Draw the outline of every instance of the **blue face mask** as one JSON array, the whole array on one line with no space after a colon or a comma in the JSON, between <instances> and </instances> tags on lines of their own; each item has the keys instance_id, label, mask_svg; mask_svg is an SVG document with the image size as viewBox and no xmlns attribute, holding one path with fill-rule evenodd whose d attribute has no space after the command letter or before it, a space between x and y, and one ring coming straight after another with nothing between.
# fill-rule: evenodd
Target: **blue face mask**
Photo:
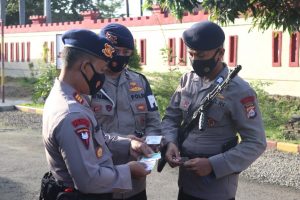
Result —
<instances>
[{"instance_id":1,"label":"blue face mask","mask_svg":"<svg viewBox=\"0 0 300 200\"><path fill-rule=\"evenodd\" d=\"M102 73L100 73L96 72L96 71L93 65L90 62L90 65L94 73L91 79L92 80L88 80L87 76L81 71L81 72L87 83L89 87L90 93L90 95L95 95L102 87L104 83L105 79L105 75Z\"/></svg>"},{"instance_id":2,"label":"blue face mask","mask_svg":"<svg viewBox=\"0 0 300 200\"><path fill-rule=\"evenodd\" d=\"M218 52L219 52L219 48L215 53L212 58L204 60L195 60L190 58L190 61L193 68L195 72L198 76L203 77L209 75L215 68L218 62L218 59L216 62L215 58Z\"/></svg>"},{"instance_id":3,"label":"blue face mask","mask_svg":"<svg viewBox=\"0 0 300 200\"><path fill-rule=\"evenodd\" d=\"M108 64L108 68L113 72L120 72L125 68L129 61L130 56L123 56L117 55L113 57L112 62L111 60Z\"/></svg>"}]
</instances>

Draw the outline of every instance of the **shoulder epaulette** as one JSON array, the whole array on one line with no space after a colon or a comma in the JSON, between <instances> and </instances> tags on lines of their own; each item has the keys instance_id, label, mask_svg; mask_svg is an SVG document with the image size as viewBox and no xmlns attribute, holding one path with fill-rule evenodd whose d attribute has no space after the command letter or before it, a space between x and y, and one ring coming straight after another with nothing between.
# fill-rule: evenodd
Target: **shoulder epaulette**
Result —
<instances>
[{"instance_id":1,"label":"shoulder epaulette","mask_svg":"<svg viewBox=\"0 0 300 200\"><path fill-rule=\"evenodd\" d=\"M129 71L135 73L139 75L144 79L147 84L149 84L149 83L145 75L141 73L128 68L126 69Z\"/></svg>"}]
</instances>

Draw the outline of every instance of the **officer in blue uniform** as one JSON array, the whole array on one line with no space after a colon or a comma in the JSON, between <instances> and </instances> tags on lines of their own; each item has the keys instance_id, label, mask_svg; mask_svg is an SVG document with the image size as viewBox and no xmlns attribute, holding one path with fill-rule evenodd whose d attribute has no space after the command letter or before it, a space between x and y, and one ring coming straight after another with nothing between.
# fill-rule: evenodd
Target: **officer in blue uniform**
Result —
<instances>
[{"instance_id":1,"label":"officer in blue uniform","mask_svg":"<svg viewBox=\"0 0 300 200\"><path fill-rule=\"evenodd\" d=\"M230 200L235 199L237 189L239 172L243 171L263 153L266 147L266 141L262 118L259 108L255 91L250 86L248 83L238 76L234 77L226 88L217 97L208 111L208 121L206 130L200 131L197 123L193 128L188 131L188 137L182 142L180 152L178 148L178 131L181 123L186 119L190 118L194 111L198 109L201 101L215 85L216 81L227 77L229 70L226 63L222 62L225 50L223 46L225 35L221 27L214 23L209 21L204 21L195 24L182 33L184 41L188 48L189 57L193 68L193 71L187 73L182 76L178 87L172 97L162 122L162 133L166 138L167 145L166 159L171 167L180 166L178 183L179 189L178 200ZM235 140L237 133L241 140L239 144L235 144Z\"/></svg>"},{"instance_id":2,"label":"officer in blue uniform","mask_svg":"<svg viewBox=\"0 0 300 200\"><path fill-rule=\"evenodd\" d=\"M117 23L111 23L101 29L100 34L101 37L105 37L114 44L117 54L109 64L105 74L106 76L106 80L101 91L91 97L91 105L95 113L97 119L103 130L113 136L117 133L129 138L144 138L150 135L160 135L160 124L161 120L156 101L149 84L145 76L132 70L127 67L128 62L134 51L134 39L129 29L122 25ZM146 178L140 179L133 179L133 190L126 193L114 193L114 199L139 200L146 200ZM113 158L115 163L122 164L128 162L128 158L123 156L122 154L116 154Z\"/></svg>"},{"instance_id":3,"label":"officer in blue uniform","mask_svg":"<svg viewBox=\"0 0 300 200\"><path fill-rule=\"evenodd\" d=\"M49 96L46 101L43 114L43 140L45 147L48 164L55 181L62 183L64 189L68 189L63 193L74 192L79 195L79 200L100 199L106 200L112 198L112 192L116 191L120 192L124 192L132 189L132 178L144 178L149 172L145 170L145 166L136 161L115 165L112 159L112 155L117 154L128 158L134 155L142 153L146 155L152 153L152 149L144 143L126 138L106 135L98 124L93 112L89 104L82 96L83 94L88 95L96 94L102 87L105 79L104 72L107 67L107 63L113 58L115 50L113 46L106 38L100 37L92 31L81 29L67 31L63 34L62 39L65 46L63 53L64 66L51 91ZM52 196L55 194L47 194Z\"/></svg>"}]
</instances>

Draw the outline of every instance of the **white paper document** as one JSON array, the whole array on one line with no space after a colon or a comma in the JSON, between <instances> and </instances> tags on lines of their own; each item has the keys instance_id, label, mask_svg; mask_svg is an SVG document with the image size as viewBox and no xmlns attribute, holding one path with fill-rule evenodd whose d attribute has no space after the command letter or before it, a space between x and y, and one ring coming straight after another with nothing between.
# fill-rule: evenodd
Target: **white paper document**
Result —
<instances>
[{"instance_id":1,"label":"white paper document","mask_svg":"<svg viewBox=\"0 0 300 200\"><path fill-rule=\"evenodd\" d=\"M153 153L151 157L147 158L148 157L143 157L138 161L143 163L146 164L146 170L149 170L150 171L155 167L157 160L161 158L161 154L159 152L157 153Z\"/></svg>"},{"instance_id":2,"label":"white paper document","mask_svg":"<svg viewBox=\"0 0 300 200\"><path fill-rule=\"evenodd\" d=\"M162 136L147 136L145 140L145 142L149 145L151 145L160 144L162 139Z\"/></svg>"}]
</instances>

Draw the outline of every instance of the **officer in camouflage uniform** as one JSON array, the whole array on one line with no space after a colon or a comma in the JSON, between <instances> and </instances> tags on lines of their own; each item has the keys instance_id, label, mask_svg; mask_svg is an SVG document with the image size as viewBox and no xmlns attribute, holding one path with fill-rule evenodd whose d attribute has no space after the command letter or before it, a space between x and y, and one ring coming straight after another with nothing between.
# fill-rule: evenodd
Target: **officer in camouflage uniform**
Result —
<instances>
[{"instance_id":1,"label":"officer in camouflage uniform","mask_svg":"<svg viewBox=\"0 0 300 200\"><path fill-rule=\"evenodd\" d=\"M67 31L62 37L63 42L65 46L63 53L65 66L63 67L59 77L55 82L50 94L46 101L43 116L43 140L45 147L47 160L51 171L56 181L63 183L64 187L68 188L67 192L77 191L81 194L79 199L89 200L90 199L112 199L112 193L114 190L125 191L132 189L132 178L144 178L148 173L143 165L135 161L118 165L114 165L112 158L112 154L117 154L129 158L131 154L142 153L147 154L152 153L152 149L140 141L131 140L127 138L113 137L105 135L99 126L89 105L82 96L82 94L95 94L102 86L105 79L104 72L107 67L107 62L111 60L115 50L109 41L88 30L80 29Z\"/></svg>"},{"instance_id":2,"label":"officer in camouflage uniform","mask_svg":"<svg viewBox=\"0 0 300 200\"><path fill-rule=\"evenodd\" d=\"M224 200L235 199L238 182L238 173L244 170L262 154L266 147L266 139L261 114L259 108L255 91L241 78L236 76L216 99L208 111L207 129L201 132L198 127L198 123L189 131L186 139L185 139L179 152L177 140L179 127L183 120L190 117L199 106L201 101L212 88L216 85L216 81L227 77L229 70L225 63L222 62L224 51L223 45L225 37L223 30L217 24L207 21L203 22L197 23L183 33L183 39L188 48L189 57L194 70L185 74L181 78L180 83L177 89L173 95L162 122L162 133L166 138L167 145L166 159L171 167L180 166L178 183L179 189L178 200ZM239 144L232 145L231 148L226 147L234 141L237 134L239 134L241 140Z\"/></svg>"},{"instance_id":3,"label":"officer in camouflage uniform","mask_svg":"<svg viewBox=\"0 0 300 200\"><path fill-rule=\"evenodd\" d=\"M151 90L150 86L145 76L141 74L126 68L129 61L130 56L132 56L134 48L134 41L131 32L123 25L115 23L111 23L101 29L100 36L105 37L115 45L117 55L113 59L108 66L108 70L106 72L106 80L101 91L92 96L91 104L97 119L103 130L113 135L117 132L130 138L143 137L143 138L148 135L160 135L160 123L161 121L156 102ZM142 200L146 200L146 179L133 180L133 190L127 193L121 194L114 194L114 199ZM117 155L114 155L114 162L120 164L128 162L128 158L121 154Z\"/></svg>"}]
</instances>

